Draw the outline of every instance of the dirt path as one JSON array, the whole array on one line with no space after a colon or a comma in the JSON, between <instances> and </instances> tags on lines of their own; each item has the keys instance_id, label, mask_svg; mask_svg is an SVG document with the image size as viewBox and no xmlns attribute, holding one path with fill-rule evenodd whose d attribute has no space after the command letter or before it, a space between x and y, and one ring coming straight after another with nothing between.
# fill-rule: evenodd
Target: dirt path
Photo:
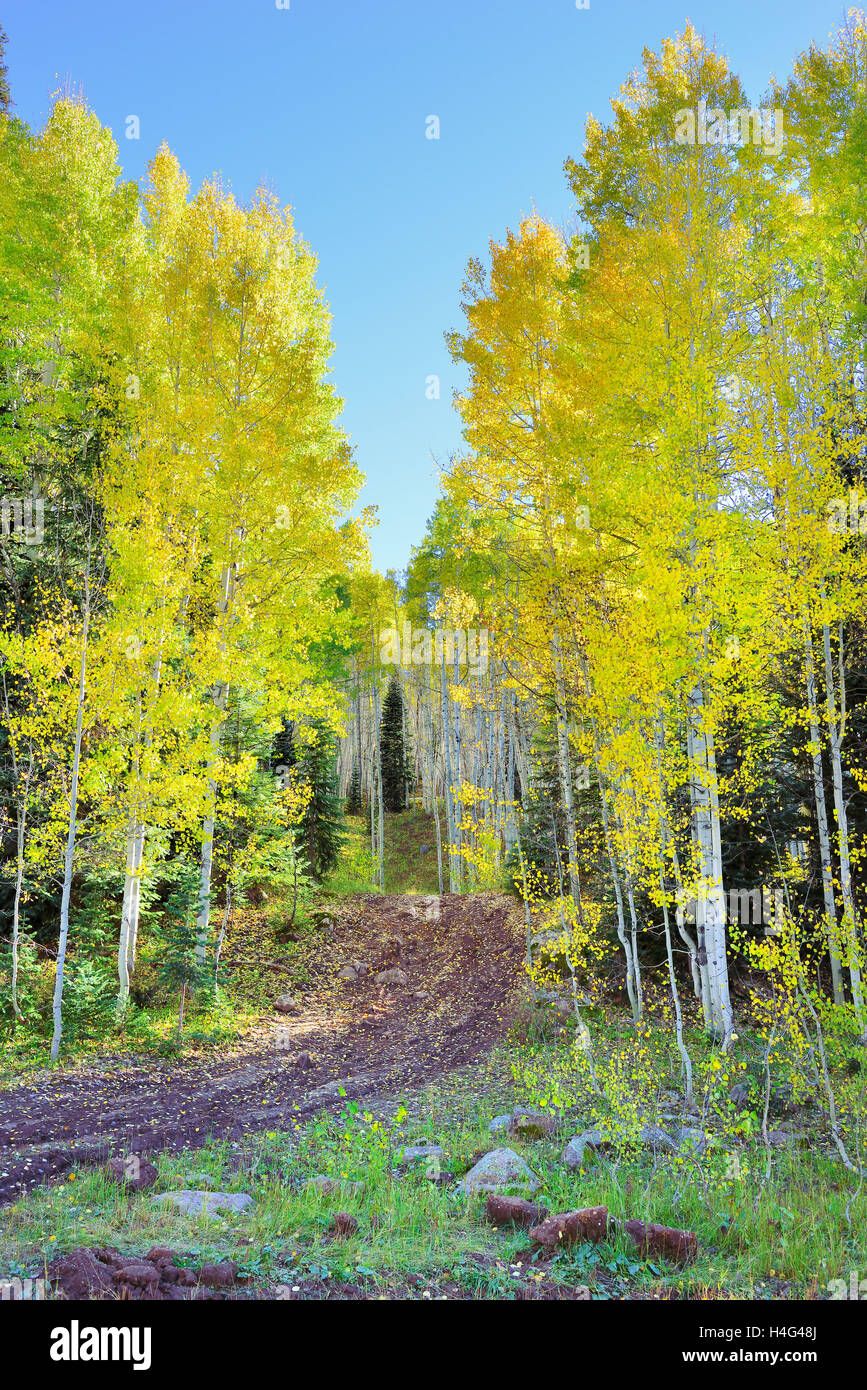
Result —
<instances>
[{"instance_id":1,"label":"dirt path","mask_svg":"<svg viewBox=\"0 0 867 1390\"><path fill-rule=\"evenodd\" d=\"M322 969L316 989L299 999L300 1012L283 1017L275 1013L271 1040L263 1049L261 1040L224 1061L195 1063L122 1060L114 1069L83 1067L0 1091L0 1203L79 1164L102 1161L111 1154L145 1153L200 1146L212 1137L235 1139L259 1130L287 1127L292 1120L341 1103L347 1098L375 1097L427 1081L484 1056L507 1031L521 971L522 947L512 901L496 894L432 898L371 896L346 901L321 953ZM404 971L407 983L376 984L375 975L386 968ZM368 971L355 981L338 978L349 961L363 962Z\"/></svg>"}]
</instances>

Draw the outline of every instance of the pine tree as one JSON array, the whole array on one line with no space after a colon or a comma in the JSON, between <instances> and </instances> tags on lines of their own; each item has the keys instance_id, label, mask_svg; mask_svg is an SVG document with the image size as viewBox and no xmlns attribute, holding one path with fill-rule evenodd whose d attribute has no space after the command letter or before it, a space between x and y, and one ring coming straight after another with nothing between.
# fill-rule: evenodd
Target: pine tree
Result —
<instances>
[{"instance_id":1,"label":"pine tree","mask_svg":"<svg viewBox=\"0 0 867 1390\"><path fill-rule=\"evenodd\" d=\"M307 783L311 792L299 830L299 847L306 857L310 874L320 879L326 875L335 864L344 839L343 813L338 788L336 769L336 752L333 737L327 727L319 720L311 722L306 743L302 749L297 766L298 779Z\"/></svg>"},{"instance_id":2,"label":"pine tree","mask_svg":"<svg viewBox=\"0 0 867 1390\"><path fill-rule=\"evenodd\" d=\"M6 45L8 41L8 37L0 25L0 113L7 113L12 103L8 81L8 70L4 61Z\"/></svg>"},{"instance_id":3,"label":"pine tree","mask_svg":"<svg viewBox=\"0 0 867 1390\"><path fill-rule=\"evenodd\" d=\"M533 892L545 898L568 892L567 856L566 849L567 839L557 764L556 737L549 724L543 724L537 731L532 756L531 784L524 790L520 830L521 852L515 847L507 862L509 876L518 892L522 891L524 873Z\"/></svg>"},{"instance_id":4,"label":"pine tree","mask_svg":"<svg viewBox=\"0 0 867 1390\"><path fill-rule=\"evenodd\" d=\"M197 934L196 922L198 907L198 875L193 865L184 864L176 872L176 885L166 905L164 922L160 931L161 958L158 971L160 982L179 992L178 1033L182 1032L186 1001L190 993L202 988L207 981L205 971L196 954Z\"/></svg>"},{"instance_id":5,"label":"pine tree","mask_svg":"<svg viewBox=\"0 0 867 1390\"><path fill-rule=\"evenodd\" d=\"M403 699L397 675L392 675L384 702L380 728L381 760L384 809L394 812L401 812L407 809L407 757L404 739L403 722Z\"/></svg>"},{"instance_id":6,"label":"pine tree","mask_svg":"<svg viewBox=\"0 0 867 1390\"><path fill-rule=\"evenodd\" d=\"M357 763L353 763L353 770L349 785L345 808L345 814L354 816L363 814L360 770Z\"/></svg>"}]
</instances>

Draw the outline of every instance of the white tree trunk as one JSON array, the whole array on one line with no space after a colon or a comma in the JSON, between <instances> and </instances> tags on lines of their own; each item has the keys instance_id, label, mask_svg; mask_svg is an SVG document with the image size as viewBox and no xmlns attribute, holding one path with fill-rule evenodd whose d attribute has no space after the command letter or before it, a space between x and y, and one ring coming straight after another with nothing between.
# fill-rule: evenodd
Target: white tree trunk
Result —
<instances>
[{"instance_id":1,"label":"white tree trunk","mask_svg":"<svg viewBox=\"0 0 867 1390\"><path fill-rule=\"evenodd\" d=\"M69 931L69 916L77 827L77 805L86 683L86 665L90 620L90 589L89 571L85 578L85 604L81 648L73 757L70 785L70 799L60 914L60 925L53 1005L53 1032L49 1060L57 1062L62 1035L62 1006L65 964Z\"/></svg>"},{"instance_id":2,"label":"white tree trunk","mask_svg":"<svg viewBox=\"0 0 867 1390\"><path fill-rule=\"evenodd\" d=\"M828 946L834 1004L841 1005L845 1002L842 966L837 938L837 916L821 750L816 691L816 681L811 631L807 614L805 610L802 615L802 626L804 641L805 678L811 749L811 761L813 788L816 810L825 918L826 937Z\"/></svg>"},{"instance_id":3,"label":"white tree trunk","mask_svg":"<svg viewBox=\"0 0 867 1390\"><path fill-rule=\"evenodd\" d=\"M843 904L843 928L846 938L850 981L854 1008L860 1025L864 1025L864 1000L859 957L857 917L852 887L849 846L848 820L843 785L841 749L845 723L846 698L841 655L840 664L840 717L838 722L836 697L832 663L829 625L824 623L823 630L827 718L831 757L832 781L837 829L841 895Z\"/></svg>"},{"instance_id":4,"label":"white tree trunk","mask_svg":"<svg viewBox=\"0 0 867 1390\"><path fill-rule=\"evenodd\" d=\"M701 684L697 683L688 696L688 726L691 734L690 779L694 831L702 880L696 910L700 969L705 973L710 1019L710 1030L726 1050L732 1034L732 1018L729 994L726 937L726 908L723 888L718 806L716 799L716 769L713 743L705 724L705 704Z\"/></svg>"}]
</instances>

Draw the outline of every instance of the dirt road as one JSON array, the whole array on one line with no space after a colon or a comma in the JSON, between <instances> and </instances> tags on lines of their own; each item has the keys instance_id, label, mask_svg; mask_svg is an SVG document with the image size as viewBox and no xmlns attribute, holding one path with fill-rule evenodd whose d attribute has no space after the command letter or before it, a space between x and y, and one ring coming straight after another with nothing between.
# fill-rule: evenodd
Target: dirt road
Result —
<instances>
[{"instance_id":1,"label":"dirt road","mask_svg":"<svg viewBox=\"0 0 867 1390\"><path fill-rule=\"evenodd\" d=\"M221 1061L160 1063L125 1058L105 1067L84 1066L61 1073L43 1073L35 1080L0 1092L0 1203L81 1163L99 1162L112 1155L199 1147L212 1137L235 1139L260 1130L287 1127L293 1120L342 1103L347 1098L375 1097L420 1084L484 1056L507 1031L521 973L522 946L511 901L497 894L435 898L372 896L347 900L322 943L317 988L298 998L299 1012L283 1017L275 1013L267 1035ZM356 980L339 978L350 961L367 968ZM395 972L388 983L378 983L375 976L385 970Z\"/></svg>"}]
</instances>

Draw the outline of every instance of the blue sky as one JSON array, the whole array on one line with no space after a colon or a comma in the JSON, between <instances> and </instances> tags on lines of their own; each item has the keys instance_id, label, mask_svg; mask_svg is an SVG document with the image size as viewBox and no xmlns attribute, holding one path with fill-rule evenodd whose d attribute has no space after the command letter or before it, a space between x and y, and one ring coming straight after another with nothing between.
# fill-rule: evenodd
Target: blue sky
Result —
<instances>
[{"instance_id":1,"label":"blue sky","mask_svg":"<svg viewBox=\"0 0 867 1390\"><path fill-rule=\"evenodd\" d=\"M583 11L571 0L296 0L285 10L266 0L0 0L0 22L9 36L7 59L16 113L35 127L43 123L57 82L70 77L117 139L126 175L138 180L163 139L174 149L194 185L219 170L242 202L266 179L295 211L296 226L319 257L319 277L333 314L335 383L346 404L343 420L368 481L361 501L378 505L380 522L371 539L376 567L402 569L421 537L438 492L437 464L461 447L460 424L450 402L458 378L443 345L443 332L460 324L459 299L465 263L532 209L560 224L570 220L570 201L561 165L568 155L580 155L587 112L606 118L610 99L647 47L682 29L687 17L724 50L754 99L761 97L770 76L786 77L794 57L814 39L822 44L844 17L846 6L821 0L595 0ZM140 117L141 139L125 139L127 116ZM426 140L426 117L439 116L440 140ZM426 380L439 375L441 399L426 399Z\"/></svg>"}]
</instances>

